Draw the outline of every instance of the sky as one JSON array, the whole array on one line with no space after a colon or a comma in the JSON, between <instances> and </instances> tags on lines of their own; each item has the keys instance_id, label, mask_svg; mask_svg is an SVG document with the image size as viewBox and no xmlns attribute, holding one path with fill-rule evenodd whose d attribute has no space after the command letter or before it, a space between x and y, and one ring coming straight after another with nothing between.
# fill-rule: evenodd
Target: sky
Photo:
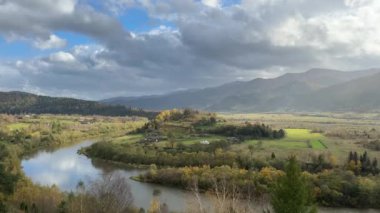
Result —
<instances>
[{"instance_id":1,"label":"sky","mask_svg":"<svg viewBox=\"0 0 380 213\"><path fill-rule=\"evenodd\" d=\"M186 89L210 87L234 81L245 81L260 77L265 78L275 77L289 72L302 72L312 68L325 68L343 70L356 70L380 67L380 1L376 0L184 0L0 0L0 91L22 91L51 96L62 96L96 100L119 96L135 96L166 93Z\"/></svg>"}]
</instances>

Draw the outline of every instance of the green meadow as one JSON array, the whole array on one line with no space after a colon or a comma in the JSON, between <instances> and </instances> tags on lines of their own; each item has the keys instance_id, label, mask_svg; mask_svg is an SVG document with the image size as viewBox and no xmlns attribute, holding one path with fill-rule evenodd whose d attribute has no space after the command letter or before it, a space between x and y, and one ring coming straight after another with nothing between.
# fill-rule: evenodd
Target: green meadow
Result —
<instances>
[{"instance_id":1,"label":"green meadow","mask_svg":"<svg viewBox=\"0 0 380 213\"><path fill-rule=\"evenodd\" d=\"M7 128L12 131L17 130L25 129L29 127L31 125L27 123L13 123L8 125L7 124Z\"/></svg>"},{"instance_id":2,"label":"green meadow","mask_svg":"<svg viewBox=\"0 0 380 213\"><path fill-rule=\"evenodd\" d=\"M316 154L322 153L335 156L340 163L345 163L347 158L347 153L354 151L362 152L366 151L372 156L380 156L380 151L369 149L365 146L369 141L377 140L380 136L380 117L378 113L335 113L303 114L299 113L297 114L281 113L277 114L271 113L257 113L253 114L219 114L219 116L231 123L235 123L250 122L265 123L275 128L282 128L286 130L286 137L278 140L251 140L239 145L234 145L233 149L249 153L248 146L253 145L254 149L253 151L255 156L267 157L273 152L278 156L285 157L294 154L304 159L307 159Z\"/></svg>"},{"instance_id":3,"label":"green meadow","mask_svg":"<svg viewBox=\"0 0 380 213\"><path fill-rule=\"evenodd\" d=\"M326 139L322 134L318 133L312 133L311 130L305 129L285 129L286 134L285 138L276 140L250 140L243 143L246 145L253 145L260 149L278 149L276 148L283 149L321 149L326 148L320 142Z\"/></svg>"}]
</instances>

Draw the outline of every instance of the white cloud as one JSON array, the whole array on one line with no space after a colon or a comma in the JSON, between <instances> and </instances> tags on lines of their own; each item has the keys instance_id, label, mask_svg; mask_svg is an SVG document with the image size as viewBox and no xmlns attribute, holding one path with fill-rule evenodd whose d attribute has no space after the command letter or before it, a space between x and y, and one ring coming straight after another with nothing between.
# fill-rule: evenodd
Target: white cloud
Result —
<instances>
[{"instance_id":1,"label":"white cloud","mask_svg":"<svg viewBox=\"0 0 380 213\"><path fill-rule=\"evenodd\" d=\"M65 47L67 43L65 39L60 38L57 36L53 34L52 35L51 34L47 40L44 40L38 39L34 42L34 46L40 49L47 49L60 48Z\"/></svg>"},{"instance_id":2,"label":"white cloud","mask_svg":"<svg viewBox=\"0 0 380 213\"><path fill-rule=\"evenodd\" d=\"M351 8L331 13L323 13L308 17L300 13L296 15L291 15L283 21L268 34L274 44L282 46L296 46L311 47L317 49L321 49L335 53L337 57L351 56L355 55L359 57L363 55L380 55L380 30L377 26L380 21L380 3L375 1L346 1L347 5ZM333 53L331 56L335 56Z\"/></svg>"},{"instance_id":3,"label":"white cloud","mask_svg":"<svg viewBox=\"0 0 380 213\"><path fill-rule=\"evenodd\" d=\"M77 2L77 0L55 0L50 2L54 2L55 6L62 12L68 14L73 12L75 8L75 6ZM45 1L47 0L42 0Z\"/></svg>"},{"instance_id":4,"label":"white cloud","mask_svg":"<svg viewBox=\"0 0 380 213\"><path fill-rule=\"evenodd\" d=\"M206 5L206 6L213 7L219 7L220 5L220 0L202 0L202 3Z\"/></svg>"},{"instance_id":5,"label":"white cloud","mask_svg":"<svg viewBox=\"0 0 380 213\"><path fill-rule=\"evenodd\" d=\"M368 5L373 3L373 0L345 0L345 4L348 6L353 8L365 5Z\"/></svg>"},{"instance_id":6,"label":"white cloud","mask_svg":"<svg viewBox=\"0 0 380 213\"><path fill-rule=\"evenodd\" d=\"M73 13L78 2L78 0L32 0L28 1L22 0L12 0L11 2L15 4L16 5L20 5L26 8L39 10L40 9L44 9L45 14L53 13L66 14L71 14ZM9 1L8 0L4 0L4 1L9 3Z\"/></svg>"},{"instance_id":7,"label":"white cloud","mask_svg":"<svg viewBox=\"0 0 380 213\"><path fill-rule=\"evenodd\" d=\"M55 62L73 62L75 61L75 57L70 53L61 51L59 52L54 53L49 56L50 61Z\"/></svg>"}]
</instances>

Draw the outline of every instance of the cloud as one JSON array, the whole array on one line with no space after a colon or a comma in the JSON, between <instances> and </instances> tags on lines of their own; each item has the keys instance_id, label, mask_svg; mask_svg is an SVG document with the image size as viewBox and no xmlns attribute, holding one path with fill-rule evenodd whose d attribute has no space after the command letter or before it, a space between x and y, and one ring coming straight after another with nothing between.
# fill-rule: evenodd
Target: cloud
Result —
<instances>
[{"instance_id":1,"label":"cloud","mask_svg":"<svg viewBox=\"0 0 380 213\"><path fill-rule=\"evenodd\" d=\"M65 47L67 42L66 41L65 39L62 39L55 35L50 35L48 39L46 40L36 39L38 40L34 41L34 46L40 49L49 49L60 48Z\"/></svg>"},{"instance_id":2,"label":"cloud","mask_svg":"<svg viewBox=\"0 0 380 213\"><path fill-rule=\"evenodd\" d=\"M49 56L50 61L55 62L63 62L65 63L70 62L74 62L75 60L74 56L72 54L65 52L59 51L61 52L58 52L54 53Z\"/></svg>"},{"instance_id":3,"label":"cloud","mask_svg":"<svg viewBox=\"0 0 380 213\"><path fill-rule=\"evenodd\" d=\"M219 0L202 0L202 3L210 7L216 7L220 6L220 4Z\"/></svg>"},{"instance_id":4,"label":"cloud","mask_svg":"<svg viewBox=\"0 0 380 213\"><path fill-rule=\"evenodd\" d=\"M30 41L35 47L43 49L64 47L65 40L56 36L55 31L67 31L81 34L91 38L97 43L76 46L67 50L57 50L49 55L14 61L0 61L0 68L8 71L0 71L1 78L14 80L13 86L4 80L3 88L30 88L51 95L65 95L95 99L123 95L137 95L168 92L181 89L213 86L235 80L247 80L257 77L271 77L288 72L299 72L315 67L324 67L336 69L352 70L379 66L378 58L380 54L380 30L377 26L380 21L380 2L373 0L342 0L319 1L289 0L243 0L239 1L193 0L103 0L103 9L93 7L86 1L62 0L58 1L48 0L2 0L0 4L0 35L11 41L19 39ZM131 32L126 28L125 19L121 18L122 14L126 14L134 8L144 11L153 24L147 31ZM16 13L18 18L12 18Z\"/></svg>"},{"instance_id":5,"label":"cloud","mask_svg":"<svg viewBox=\"0 0 380 213\"><path fill-rule=\"evenodd\" d=\"M60 51L53 53L46 57L23 60L19 60L15 62L8 62L2 67L0 63L0 69L7 68L4 73L0 72L1 79L0 80L1 85L9 88L8 90L20 90L32 92L45 95L79 97L89 99L96 99L100 97L109 97L115 95L122 95L127 91L131 94L140 95L148 91L152 91L161 84L160 80L142 76L137 68L129 68L121 66L113 59L108 56L111 53L105 47L98 45L89 46L87 45L79 45L66 52ZM17 81L6 82L10 79L17 79Z\"/></svg>"},{"instance_id":6,"label":"cloud","mask_svg":"<svg viewBox=\"0 0 380 213\"><path fill-rule=\"evenodd\" d=\"M52 35L54 31L66 31L79 33L104 43L121 42L126 37L130 36L129 32L124 30L121 23L114 18L95 10L91 6L79 3L75 0L32 0L28 1L20 0L2 0L0 3L0 35L11 41L20 39L33 41L36 47L47 48L51 46L56 47L58 43L62 47L63 40L54 35ZM17 18L14 18L16 13Z\"/></svg>"}]
</instances>

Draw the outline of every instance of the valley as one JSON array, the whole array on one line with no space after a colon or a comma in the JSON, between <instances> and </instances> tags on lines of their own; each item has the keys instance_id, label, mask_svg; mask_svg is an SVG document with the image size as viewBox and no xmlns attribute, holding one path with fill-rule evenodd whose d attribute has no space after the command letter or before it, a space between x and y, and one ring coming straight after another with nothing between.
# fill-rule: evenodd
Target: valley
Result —
<instances>
[{"instance_id":1,"label":"valley","mask_svg":"<svg viewBox=\"0 0 380 213\"><path fill-rule=\"evenodd\" d=\"M240 207L249 211L268 208L268 189L282 176L288 157L293 155L298 158L305 175L314 186L313 193L319 206L339 208L378 208L376 200L380 189L379 170L377 163L380 152L373 144L378 143L380 121L378 114L336 113L306 114L219 114L187 109L162 111L152 120L134 117L32 115L16 116L2 115L1 120L2 131L1 136L3 150L8 150L2 156L6 180L13 182L7 192L2 190L3 196L10 192L13 196L5 200L8 204L8 208L17 208L17 203L21 202L28 206L34 204L42 208L58 208L60 202L65 202L68 208L76 208L75 204L82 195L89 199L95 195L78 191L77 183L83 181L85 187L92 188L94 181L101 179L103 175L117 174L127 178L127 182L132 185L131 195L136 197L135 208L150 209L153 202L177 212L190 210L189 202L197 202L196 197L203 197L201 204L210 208L220 208L218 199L213 196L221 193L216 187L236 188L238 193L235 198L241 201ZM371 196L367 203L362 201L360 195L347 194L343 186L330 181L331 178L347 183L347 187L356 187L360 190L366 190L366 196ZM38 196L21 195L24 190L32 190L55 194L57 200L42 204ZM366 168L358 159L358 164L349 159L352 154L359 155L362 160L363 152L370 163ZM67 189L76 194L73 201L68 200ZM92 138L92 142L76 145L79 141ZM175 203L170 199L176 194L182 198ZM229 195L224 205L232 205ZM340 196L333 198L331 193L340 193ZM63 154L66 146L70 155ZM372 186L370 191L365 187ZM326 209L320 212L330 212ZM349 204L343 200L350 200Z\"/></svg>"},{"instance_id":2,"label":"valley","mask_svg":"<svg viewBox=\"0 0 380 213\"><path fill-rule=\"evenodd\" d=\"M0 213L369 213L380 213L380 27L380 1L372 0L316 1L304 0L0 0Z\"/></svg>"}]
</instances>

